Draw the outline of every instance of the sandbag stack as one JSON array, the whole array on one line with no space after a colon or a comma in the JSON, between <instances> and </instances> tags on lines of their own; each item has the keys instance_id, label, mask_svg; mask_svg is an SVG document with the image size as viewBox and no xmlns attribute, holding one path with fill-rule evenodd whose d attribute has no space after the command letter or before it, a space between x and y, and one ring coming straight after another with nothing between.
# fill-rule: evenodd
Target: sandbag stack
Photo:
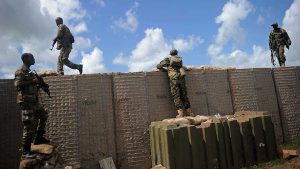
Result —
<instances>
[{"instance_id":1,"label":"sandbag stack","mask_svg":"<svg viewBox=\"0 0 300 169\"><path fill-rule=\"evenodd\" d=\"M161 121L151 123L150 128L151 155L152 161L152 166L161 165L169 169L187 169L226 168L240 168L268 161L277 158L277 149L274 128L270 115L266 112L238 112L234 115L228 116L201 116L172 119L168 119Z\"/></svg>"}]
</instances>

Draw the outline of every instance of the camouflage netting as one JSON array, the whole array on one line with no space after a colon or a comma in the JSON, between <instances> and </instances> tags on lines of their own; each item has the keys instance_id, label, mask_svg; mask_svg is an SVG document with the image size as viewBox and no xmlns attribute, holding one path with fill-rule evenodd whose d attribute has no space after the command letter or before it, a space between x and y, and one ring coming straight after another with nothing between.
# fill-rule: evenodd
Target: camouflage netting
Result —
<instances>
[{"instance_id":1,"label":"camouflage netting","mask_svg":"<svg viewBox=\"0 0 300 169\"><path fill-rule=\"evenodd\" d=\"M176 116L175 108L170 96L168 80L165 72L142 72L138 73L100 74L64 76L53 76L45 78L50 87L52 98L50 99L42 93L42 100L49 112L48 129L48 136L56 146L60 156L65 165L81 166L85 168L97 168L99 160L111 156L120 169L136 169L151 166L150 153L150 146L148 128L152 121L157 121ZM288 68L264 69L229 69L213 68L193 69L187 72L187 87L192 109L196 115L232 114L236 111L269 111L275 126L277 141L282 143L283 137L287 142L299 138L300 122L298 116L300 109L300 67L290 67ZM15 100L16 92L13 85L13 80L0 80L0 99L1 103L0 112L0 133L2 137L0 147L4 153L0 153L0 168L17 168L19 159L18 149L20 145L22 127L21 126L21 115Z\"/></svg>"}]
</instances>

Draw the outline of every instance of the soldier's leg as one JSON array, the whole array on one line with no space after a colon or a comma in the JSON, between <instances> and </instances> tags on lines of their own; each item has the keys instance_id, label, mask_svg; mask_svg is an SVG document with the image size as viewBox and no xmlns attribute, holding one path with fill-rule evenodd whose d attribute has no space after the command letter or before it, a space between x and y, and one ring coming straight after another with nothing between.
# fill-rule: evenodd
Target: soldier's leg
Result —
<instances>
[{"instance_id":1,"label":"soldier's leg","mask_svg":"<svg viewBox=\"0 0 300 169\"><path fill-rule=\"evenodd\" d=\"M49 140L45 139L44 136L44 135L46 131L46 125L48 117L48 113L41 105L37 105L36 108L35 112L34 112L37 119L39 120L38 125L36 136L34 143L35 144L45 144L49 143Z\"/></svg>"},{"instance_id":2,"label":"soldier's leg","mask_svg":"<svg viewBox=\"0 0 300 169\"><path fill-rule=\"evenodd\" d=\"M170 80L170 84L171 94L174 101L175 106L177 110L180 109L184 108L183 107L180 97L180 91L178 83L176 80Z\"/></svg>"},{"instance_id":3,"label":"soldier's leg","mask_svg":"<svg viewBox=\"0 0 300 169\"><path fill-rule=\"evenodd\" d=\"M182 101L183 105L186 110L188 114L188 115L193 116L195 116L190 107L190 103L187 95L187 91L184 77L181 81L180 86L180 97Z\"/></svg>"},{"instance_id":4,"label":"soldier's leg","mask_svg":"<svg viewBox=\"0 0 300 169\"><path fill-rule=\"evenodd\" d=\"M176 108L178 112L178 116L175 117L182 117L184 116L183 112L182 108L183 110L183 106L180 98L180 91L179 86L177 80L170 80L170 88L172 97Z\"/></svg>"},{"instance_id":5,"label":"soldier's leg","mask_svg":"<svg viewBox=\"0 0 300 169\"><path fill-rule=\"evenodd\" d=\"M67 66L72 69L79 69L80 67L80 65L78 64L76 64L70 61L69 59L69 55L72 49L70 48L62 48L61 51L63 51L62 60L63 64Z\"/></svg>"},{"instance_id":6,"label":"soldier's leg","mask_svg":"<svg viewBox=\"0 0 300 169\"><path fill-rule=\"evenodd\" d=\"M190 104L189 100L187 96L187 91L185 83L185 79L182 79L180 83L180 97L184 107L186 109L190 108Z\"/></svg>"},{"instance_id":7,"label":"soldier's leg","mask_svg":"<svg viewBox=\"0 0 300 169\"><path fill-rule=\"evenodd\" d=\"M60 53L58 57L57 64L57 73L61 75L64 75L63 64L62 58L64 54L64 50L62 49L61 48Z\"/></svg>"},{"instance_id":8,"label":"soldier's leg","mask_svg":"<svg viewBox=\"0 0 300 169\"><path fill-rule=\"evenodd\" d=\"M25 103L21 103L22 118L23 128L22 144L23 146L23 153L30 152L31 152L31 144L34 138L36 130L36 127L37 119L35 119L34 112L32 106L32 105Z\"/></svg>"},{"instance_id":9,"label":"soldier's leg","mask_svg":"<svg viewBox=\"0 0 300 169\"><path fill-rule=\"evenodd\" d=\"M280 45L278 49L278 54L280 62L280 66L283 67L285 67L285 63L286 59L284 53L284 45Z\"/></svg>"}]
</instances>

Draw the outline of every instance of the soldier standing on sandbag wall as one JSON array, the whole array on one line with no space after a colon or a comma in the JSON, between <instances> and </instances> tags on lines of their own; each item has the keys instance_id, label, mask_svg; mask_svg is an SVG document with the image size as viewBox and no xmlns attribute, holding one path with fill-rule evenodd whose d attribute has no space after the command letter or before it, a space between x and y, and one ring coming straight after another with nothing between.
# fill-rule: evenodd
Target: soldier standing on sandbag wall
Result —
<instances>
[{"instance_id":1,"label":"soldier standing on sandbag wall","mask_svg":"<svg viewBox=\"0 0 300 169\"><path fill-rule=\"evenodd\" d=\"M194 116L194 115L190 108L190 104L189 100L187 96L187 92L185 84L185 70L182 64L182 58L178 55L178 51L174 49L170 51L170 55L168 56L163 60L156 66L159 70L163 71L167 71L168 73L169 80L171 93L174 100L175 106L179 114L175 117L184 117L183 108L185 108L189 116Z\"/></svg>"},{"instance_id":2,"label":"soldier standing on sandbag wall","mask_svg":"<svg viewBox=\"0 0 300 169\"><path fill-rule=\"evenodd\" d=\"M57 50L60 50L60 53L58 58L57 67L57 73L60 75L64 75L63 65L65 65L72 69L77 69L81 75L82 73L83 65L81 64L76 64L70 61L69 59L69 55L72 49L72 44L75 41L73 36L68 27L64 24L63 25L63 20L61 17L57 17L59 18L56 18L56 23L58 27L58 29L57 36L54 38L51 51L52 50L56 42L57 44Z\"/></svg>"},{"instance_id":3,"label":"soldier standing on sandbag wall","mask_svg":"<svg viewBox=\"0 0 300 169\"><path fill-rule=\"evenodd\" d=\"M48 114L43 107L39 104L38 95L39 85L41 83L30 70L30 66L35 64L34 56L30 53L24 53L21 57L23 64L15 73L15 77L14 84L17 90L17 102L21 109L22 115L23 131L22 144L23 148L22 159L31 159L36 157L36 154L31 152L31 143L38 144L47 144L50 142L44 137L45 131L46 123L48 116ZM35 127L37 123L37 128Z\"/></svg>"},{"instance_id":4,"label":"soldier standing on sandbag wall","mask_svg":"<svg viewBox=\"0 0 300 169\"><path fill-rule=\"evenodd\" d=\"M270 32L269 39L269 48L271 51L271 61L274 66L275 66L274 60L273 57L273 53L276 56L280 65L280 67L285 67L285 64L286 58L284 54L284 47L285 45L288 50L291 43L291 41L288 34L287 34L286 30L283 29L278 27L278 23L276 22L275 22L271 25L273 28L274 29Z\"/></svg>"}]
</instances>

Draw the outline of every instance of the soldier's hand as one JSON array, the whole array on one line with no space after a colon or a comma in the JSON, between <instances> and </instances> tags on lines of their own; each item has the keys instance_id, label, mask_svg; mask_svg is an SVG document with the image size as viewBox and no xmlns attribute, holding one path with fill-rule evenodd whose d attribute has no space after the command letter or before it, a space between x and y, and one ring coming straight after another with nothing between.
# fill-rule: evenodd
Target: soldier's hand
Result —
<instances>
[{"instance_id":1,"label":"soldier's hand","mask_svg":"<svg viewBox=\"0 0 300 169\"><path fill-rule=\"evenodd\" d=\"M289 51L289 45L288 45L286 47Z\"/></svg>"},{"instance_id":2,"label":"soldier's hand","mask_svg":"<svg viewBox=\"0 0 300 169\"><path fill-rule=\"evenodd\" d=\"M40 82L38 79L34 78L32 81L32 83L37 84L41 83Z\"/></svg>"}]
</instances>

